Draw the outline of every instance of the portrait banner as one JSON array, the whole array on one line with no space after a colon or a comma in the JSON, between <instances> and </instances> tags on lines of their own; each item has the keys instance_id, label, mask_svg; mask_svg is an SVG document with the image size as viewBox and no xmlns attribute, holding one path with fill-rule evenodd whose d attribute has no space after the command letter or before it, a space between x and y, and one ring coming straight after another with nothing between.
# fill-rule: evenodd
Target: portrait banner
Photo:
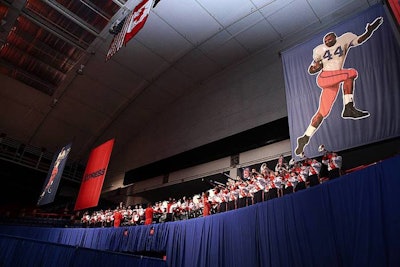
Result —
<instances>
[{"instance_id":1,"label":"portrait banner","mask_svg":"<svg viewBox=\"0 0 400 267\"><path fill-rule=\"evenodd\" d=\"M398 41L395 37L394 30L382 5L378 4L342 23L322 32L307 42L298 45L282 53L291 145L293 158L300 159L306 156L311 158L321 155L317 148L323 144L329 151L339 151L373 143L400 136L400 104L400 47Z\"/></svg>"},{"instance_id":2,"label":"portrait banner","mask_svg":"<svg viewBox=\"0 0 400 267\"><path fill-rule=\"evenodd\" d=\"M37 205L40 206L51 203L54 201L59 185L63 172L69 153L71 149L71 143L63 147L54 155L53 160L42 190Z\"/></svg>"}]
</instances>

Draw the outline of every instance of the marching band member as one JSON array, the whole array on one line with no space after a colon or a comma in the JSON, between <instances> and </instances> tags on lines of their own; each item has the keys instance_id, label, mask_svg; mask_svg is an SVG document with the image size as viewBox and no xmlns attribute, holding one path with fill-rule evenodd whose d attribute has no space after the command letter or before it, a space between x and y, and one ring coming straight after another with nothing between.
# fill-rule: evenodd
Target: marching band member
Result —
<instances>
[{"instance_id":1,"label":"marching band member","mask_svg":"<svg viewBox=\"0 0 400 267\"><path fill-rule=\"evenodd\" d=\"M229 200L229 198L228 194L229 190L226 188L222 189L224 190L220 190L219 194L220 204L219 208L219 212L224 212L228 210L227 204Z\"/></svg>"},{"instance_id":2,"label":"marching band member","mask_svg":"<svg viewBox=\"0 0 400 267\"><path fill-rule=\"evenodd\" d=\"M98 218L100 222L101 226L101 227L105 227L106 219L106 217L103 211L104 210L101 210Z\"/></svg>"},{"instance_id":3,"label":"marching band member","mask_svg":"<svg viewBox=\"0 0 400 267\"><path fill-rule=\"evenodd\" d=\"M219 213L220 211L221 198L220 197L220 190L217 186L213 191L213 195L211 196L209 200L210 200L212 209L211 210L212 212L210 213Z\"/></svg>"},{"instance_id":4,"label":"marching band member","mask_svg":"<svg viewBox=\"0 0 400 267\"><path fill-rule=\"evenodd\" d=\"M332 152L326 152L322 158L322 163L327 166L328 170L328 174L329 180L332 180L340 176L341 174L342 161L342 157L337 154L338 153Z\"/></svg>"},{"instance_id":5,"label":"marching band member","mask_svg":"<svg viewBox=\"0 0 400 267\"><path fill-rule=\"evenodd\" d=\"M254 194L254 203L264 202L264 190L266 185L266 181L262 174L260 174L255 177L255 181L254 183L256 188L256 192Z\"/></svg>"},{"instance_id":6,"label":"marching band member","mask_svg":"<svg viewBox=\"0 0 400 267\"><path fill-rule=\"evenodd\" d=\"M189 218L193 218L194 217L195 205L195 204L192 198L189 199L188 212L188 216Z\"/></svg>"},{"instance_id":7,"label":"marching band member","mask_svg":"<svg viewBox=\"0 0 400 267\"><path fill-rule=\"evenodd\" d=\"M278 161L275 167L275 172L279 172L278 173L284 170L288 170L288 165L285 161L283 155L280 155L279 159L278 157Z\"/></svg>"},{"instance_id":8,"label":"marching band member","mask_svg":"<svg viewBox=\"0 0 400 267\"><path fill-rule=\"evenodd\" d=\"M291 173L288 172L289 176L286 181L285 195L286 194L294 193L295 191L295 189L298 183L298 179L296 173L293 171L289 172Z\"/></svg>"},{"instance_id":9,"label":"marching band member","mask_svg":"<svg viewBox=\"0 0 400 267\"><path fill-rule=\"evenodd\" d=\"M277 196L279 197L283 196L283 191L284 183L283 178L281 174L282 173L276 172L275 173L275 177L273 181L275 186L277 189Z\"/></svg>"},{"instance_id":10,"label":"marching band member","mask_svg":"<svg viewBox=\"0 0 400 267\"><path fill-rule=\"evenodd\" d=\"M203 207L202 196L201 196L198 194L193 197L194 208L193 209L193 215L195 218L198 217L202 216L203 211Z\"/></svg>"},{"instance_id":11,"label":"marching band member","mask_svg":"<svg viewBox=\"0 0 400 267\"><path fill-rule=\"evenodd\" d=\"M263 201L266 201L268 198L268 193L270 186L269 174L270 170L267 166L266 163L263 163L260 168L260 172L262 176L263 180L259 180L264 184L263 194L262 192Z\"/></svg>"},{"instance_id":12,"label":"marching band member","mask_svg":"<svg viewBox=\"0 0 400 267\"><path fill-rule=\"evenodd\" d=\"M306 183L308 179L308 175L309 171L308 170L308 166L302 164L298 162L295 164L294 171L296 173L298 182L295 188L295 192L306 189L307 188Z\"/></svg>"},{"instance_id":13,"label":"marching band member","mask_svg":"<svg viewBox=\"0 0 400 267\"><path fill-rule=\"evenodd\" d=\"M237 183L231 183L229 193L228 210L235 210L237 207L237 201L239 197L239 193L238 188L236 184Z\"/></svg>"},{"instance_id":14,"label":"marching band member","mask_svg":"<svg viewBox=\"0 0 400 267\"><path fill-rule=\"evenodd\" d=\"M106 222L106 226L109 227L113 224L113 214L111 210L112 209L107 209L105 212L106 220L105 218Z\"/></svg>"},{"instance_id":15,"label":"marching band member","mask_svg":"<svg viewBox=\"0 0 400 267\"><path fill-rule=\"evenodd\" d=\"M181 205L181 199L177 199L179 200L175 201L173 205L174 205L173 214L173 220L176 221L181 219L182 212Z\"/></svg>"},{"instance_id":16,"label":"marching band member","mask_svg":"<svg viewBox=\"0 0 400 267\"><path fill-rule=\"evenodd\" d=\"M255 184L255 180L254 175L256 174L252 174L252 178L251 179L247 184L246 189L248 190L247 199L247 206L254 204L254 194L257 192L257 188Z\"/></svg>"},{"instance_id":17,"label":"marching band member","mask_svg":"<svg viewBox=\"0 0 400 267\"><path fill-rule=\"evenodd\" d=\"M160 218L163 212L162 213L162 209L160 203L161 202L155 202L153 209L154 211L153 218L156 223L160 223Z\"/></svg>"},{"instance_id":18,"label":"marching band member","mask_svg":"<svg viewBox=\"0 0 400 267\"><path fill-rule=\"evenodd\" d=\"M83 215L81 219L81 223L87 227L89 226L90 222L90 216L88 212L86 211Z\"/></svg>"},{"instance_id":19,"label":"marching band member","mask_svg":"<svg viewBox=\"0 0 400 267\"><path fill-rule=\"evenodd\" d=\"M96 212L93 212L91 216L90 217L90 226L92 227L96 227L97 221L97 216Z\"/></svg>"},{"instance_id":20,"label":"marching band member","mask_svg":"<svg viewBox=\"0 0 400 267\"><path fill-rule=\"evenodd\" d=\"M181 205L181 209L182 213L181 218L182 219L184 220L189 218L189 199L184 196L183 199L183 201Z\"/></svg>"},{"instance_id":21,"label":"marching band member","mask_svg":"<svg viewBox=\"0 0 400 267\"><path fill-rule=\"evenodd\" d=\"M269 175L269 187L267 196L267 200L273 199L278 197L278 189L275 184L275 172L271 171Z\"/></svg>"},{"instance_id":22,"label":"marching band member","mask_svg":"<svg viewBox=\"0 0 400 267\"><path fill-rule=\"evenodd\" d=\"M128 212L125 206L124 205L120 211L122 215L121 225L124 225L127 221L128 223Z\"/></svg>"},{"instance_id":23,"label":"marching band member","mask_svg":"<svg viewBox=\"0 0 400 267\"><path fill-rule=\"evenodd\" d=\"M250 180L243 183L244 187L243 186L242 190L244 193L244 200L245 198L244 204L245 202L245 207L251 205L252 203L252 197L253 197L251 193L250 192L251 187L252 187L250 183Z\"/></svg>"},{"instance_id":24,"label":"marching band member","mask_svg":"<svg viewBox=\"0 0 400 267\"><path fill-rule=\"evenodd\" d=\"M114 227L116 228L120 227L121 222L123 217L122 216L122 215L120 211L120 207L117 207L116 210L115 210L113 215L114 219Z\"/></svg>"},{"instance_id":25,"label":"marching band member","mask_svg":"<svg viewBox=\"0 0 400 267\"><path fill-rule=\"evenodd\" d=\"M152 204L150 201L147 205L147 209L146 207L144 214L145 212L145 220L144 224L147 225L148 225L152 224L153 220L154 210L152 206Z\"/></svg>"},{"instance_id":26,"label":"marching band member","mask_svg":"<svg viewBox=\"0 0 400 267\"><path fill-rule=\"evenodd\" d=\"M137 212L139 216L139 224L143 224L145 220L145 216L144 211L145 211L142 206L143 205L138 205L137 208Z\"/></svg>"},{"instance_id":27,"label":"marching band member","mask_svg":"<svg viewBox=\"0 0 400 267\"><path fill-rule=\"evenodd\" d=\"M131 221L132 217L133 211L131 206L128 206L126 209L126 215L125 219L127 222Z\"/></svg>"},{"instance_id":28,"label":"marching band member","mask_svg":"<svg viewBox=\"0 0 400 267\"><path fill-rule=\"evenodd\" d=\"M238 186L239 195L238 197L237 204L237 208L247 207L248 189L246 188L246 184L247 185L245 181L242 181Z\"/></svg>"},{"instance_id":29,"label":"marching band member","mask_svg":"<svg viewBox=\"0 0 400 267\"><path fill-rule=\"evenodd\" d=\"M246 181L250 179L250 169L251 168L247 167L243 169L243 179L241 179Z\"/></svg>"},{"instance_id":30,"label":"marching band member","mask_svg":"<svg viewBox=\"0 0 400 267\"><path fill-rule=\"evenodd\" d=\"M166 217L165 222L173 221L173 203L174 205L172 198L169 198L169 200L167 204L166 213Z\"/></svg>"},{"instance_id":31,"label":"marching band member","mask_svg":"<svg viewBox=\"0 0 400 267\"><path fill-rule=\"evenodd\" d=\"M322 164L316 159L308 159L309 169L309 177L308 175L309 182L309 186L312 187L317 185L320 184L319 178L319 174L321 169Z\"/></svg>"},{"instance_id":32,"label":"marching band member","mask_svg":"<svg viewBox=\"0 0 400 267\"><path fill-rule=\"evenodd\" d=\"M164 201L159 203L159 207L160 213L159 222L164 223L162 222L166 222L167 218L168 204L170 202L166 201Z\"/></svg>"},{"instance_id":33,"label":"marching band member","mask_svg":"<svg viewBox=\"0 0 400 267\"><path fill-rule=\"evenodd\" d=\"M132 216L131 225L139 225L140 221L140 217L136 208L135 210L134 208Z\"/></svg>"}]
</instances>

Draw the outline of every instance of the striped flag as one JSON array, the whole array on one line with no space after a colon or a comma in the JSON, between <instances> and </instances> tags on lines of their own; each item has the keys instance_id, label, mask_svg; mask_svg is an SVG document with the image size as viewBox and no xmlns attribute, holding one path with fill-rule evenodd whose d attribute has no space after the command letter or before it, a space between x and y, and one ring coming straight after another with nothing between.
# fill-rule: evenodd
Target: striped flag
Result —
<instances>
[{"instance_id":1,"label":"striped flag","mask_svg":"<svg viewBox=\"0 0 400 267\"><path fill-rule=\"evenodd\" d=\"M110 46L106 57L106 61L110 59L117 51L137 34L143 27L148 17L153 0L142 0L134 9L125 19L121 31L116 35L114 37Z\"/></svg>"}]
</instances>

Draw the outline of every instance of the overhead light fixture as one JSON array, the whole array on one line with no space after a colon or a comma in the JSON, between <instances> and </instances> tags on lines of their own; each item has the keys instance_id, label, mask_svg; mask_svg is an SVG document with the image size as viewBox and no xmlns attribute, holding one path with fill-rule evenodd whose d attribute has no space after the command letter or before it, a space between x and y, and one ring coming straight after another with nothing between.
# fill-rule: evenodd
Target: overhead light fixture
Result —
<instances>
[{"instance_id":1,"label":"overhead light fixture","mask_svg":"<svg viewBox=\"0 0 400 267\"><path fill-rule=\"evenodd\" d=\"M83 70L85 66L86 65L81 64L79 69L77 69L76 73L79 75L83 75Z\"/></svg>"}]
</instances>

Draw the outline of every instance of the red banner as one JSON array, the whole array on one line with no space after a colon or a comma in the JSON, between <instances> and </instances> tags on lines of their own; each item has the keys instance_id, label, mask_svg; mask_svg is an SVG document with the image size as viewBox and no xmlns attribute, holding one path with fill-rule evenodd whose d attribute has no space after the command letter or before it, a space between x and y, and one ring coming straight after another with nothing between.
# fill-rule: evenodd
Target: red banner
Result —
<instances>
[{"instance_id":1,"label":"red banner","mask_svg":"<svg viewBox=\"0 0 400 267\"><path fill-rule=\"evenodd\" d=\"M114 143L114 139L112 139L99 146L92 150L84 173L80 189L74 210L80 210L88 208L97 206L107 169L112 150Z\"/></svg>"},{"instance_id":2,"label":"red banner","mask_svg":"<svg viewBox=\"0 0 400 267\"><path fill-rule=\"evenodd\" d=\"M400 24L400 1L398 0L389 0L389 6L397 22L397 26L399 26Z\"/></svg>"}]
</instances>

